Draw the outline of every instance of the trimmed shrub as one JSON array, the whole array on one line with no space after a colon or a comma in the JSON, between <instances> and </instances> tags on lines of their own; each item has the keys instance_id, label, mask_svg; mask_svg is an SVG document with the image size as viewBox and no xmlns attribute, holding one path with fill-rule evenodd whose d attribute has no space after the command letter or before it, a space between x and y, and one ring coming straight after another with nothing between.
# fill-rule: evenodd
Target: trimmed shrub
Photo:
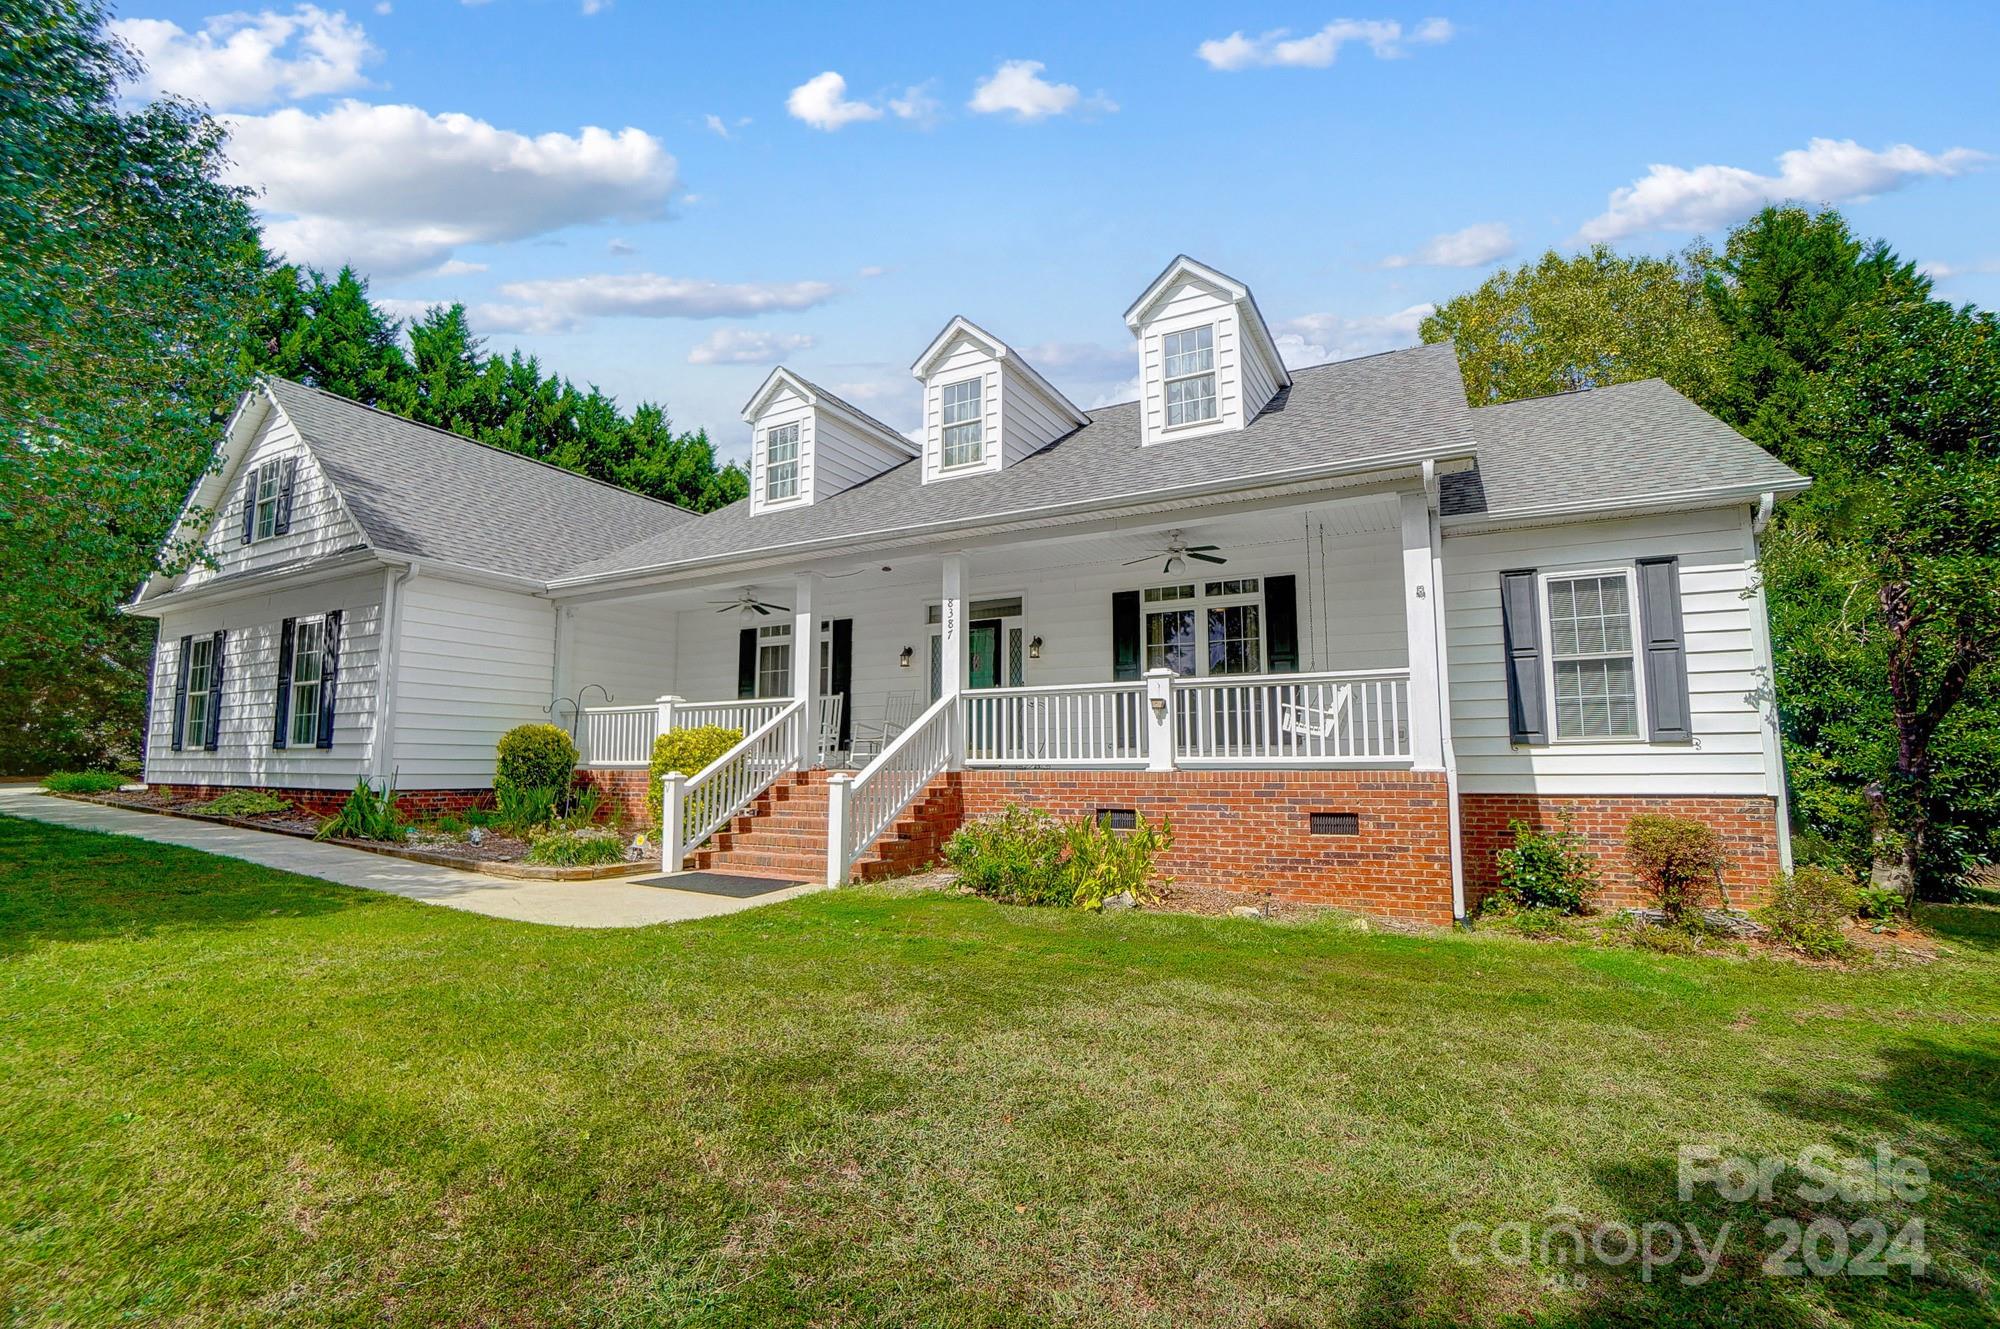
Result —
<instances>
[{"instance_id":1,"label":"trimmed shrub","mask_svg":"<svg viewBox=\"0 0 2000 1329\"><path fill-rule=\"evenodd\" d=\"M626 842L622 834L606 829L568 829L534 835L525 860L533 864L551 866L585 866L621 862L625 859Z\"/></svg>"},{"instance_id":2,"label":"trimmed shrub","mask_svg":"<svg viewBox=\"0 0 2000 1329\"><path fill-rule=\"evenodd\" d=\"M361 779L340 810L321 824L315 839L359 839L383 841L402 841L405 837L405 828L396 805L395 785L393 780L378 794L365 779Z\"/></svg>"},{"instance_id":3,"label":"trimmed shrub","mask_svg":"<svg viewBox=\"0 0 2000 1329\"><path fill-rule=\"evenodd\" d=\"M193 805L190 811L212 815L244 818L277 814L291 811L293 806L289 801L261 790L249 789L232 789L205 803Z\"/></svg>"},{"instance_id":4,"label":"trimmed shrub","mask_svg":"<svg viewBox=\"0 0 2000 1329\"><path fill-rule=\"evenodd\" d=\"M1508 823L1515 844L1496 853L1500 889L1487 902L1503 900L1520 911L1554 910L1567 914L1583 913L1600 886L1594 856L1589 852L1585 838L1575 830L1572 816L1563 809L1557 829L1544 831L1516 818Z\"/></svg>"},{"instance_id":5,"label":"trimmed shrub","mask_svg":"<svg viewBox=\"0 0 2000 1329\"><path fill-rule=\"evenodd\" d=\"M1844 958L1856 950L1843 931L1855 908L1855 883L1843 874L1825 867L1801 866L1773 881L1771 902L1758 913L1772 939L1811 958Z\"/></svg>"},{"instance_id":6,"label":"trimmed shrub","mask_svg":"<svg viewBox=\"0 0 2000 1329\"><path fill-rule=\"evenodd\" d=\"M943 857L956 872L959 883L979 894L1008 903L1100 908L1108 899L1128 890L1139 901L1154 900L1158 857L1172 847L1171 825L1152 826L1142 819L1132 831L1115 832L1089 817L1067 826L1041 810L1010 805L999 816L963 825L947 842Z\"/></svg>"},{"instance_id":7,"label":"trimmed shrub","mask_svg":"<svg viewBox=\"0 0 2000 1329\"><path fill-rule=\"evenodd\" d=\"M559 798L571 785L580 755L568 732L553 724L535 723L515 727L502 736L498 743L495 773L495 792L504 787L553 790Z\"/></svg>"},{"instance_id":8,"label":"trimmed shrub","mask_svg":"<svg viewBox=\"0 0 2000 1329\"><path fill-rule=\"evenodd\" d=\"M114 772L94 771L78 772L56 772L46 776L42 782L44 788L55 793L98 793L116 791L128 782L122 776Z\"/></svg>"},{"instance_id":9,"label":"trimmed shrub","mask_svg":"<svg viewBox=\"0 0 2000 1329\"><path fill-rule=\"evenodd\" d=\"M697 774L725 754L744 738L742 731L721 726L699 726L669 731L655 739L649 770L647 794L648 825L657 828L663 816L662 778L671 770L690 777Z\"/></svg>"},{"instance_id":10,"label":"trimmed shrub","mask_svg":"<svg viewBox=\"0 0 2000 1329\"><path fill-rule=\"evenodd\" d=\"M1626 837L1628 862L1671 922L1677 925L1692 917L1698 918L1710 899L1719 896L1721 877L1729 862L1719 834L1704 822L1656 814L1643 814L1632 819Z\"/></svg>"}]
</instances>

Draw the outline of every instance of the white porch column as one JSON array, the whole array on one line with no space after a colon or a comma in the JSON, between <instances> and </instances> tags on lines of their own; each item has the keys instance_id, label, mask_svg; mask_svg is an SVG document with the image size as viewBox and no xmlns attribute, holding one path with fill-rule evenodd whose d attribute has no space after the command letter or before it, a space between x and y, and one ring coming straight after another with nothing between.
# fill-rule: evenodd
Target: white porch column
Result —
<instances>
[{"instance_id":1,"label":"white porch column","mask_svg":"<svg viewBox=\"0 0 2000 1329\"><path fill-rule=\"evenodd\" d=\"M1412 756L1416 770L1445 770L1439 681L1444 665L1440 657L1435 596L1440 592L1434 581L1428 497L1421 489L1401 492L1402 562L1410 675L1408 699Z\"/></svg>"},{"instance_id":2,"label":"white porch column","mask_svg":"<svg viewBox=\"0 0 2000 1329\"><path fill-rule=\"evenodd\" d=\"M1147 734L1147 770L1168 771L1176 768L1175 734L1172 690L1175 674L1163 667L1146 671L1144 677L1146 688L1144 696L1145 713L1142 718Z\"/></svg>"},{"instance_id":3,"label":"white porch column","mask_svg":"<svg viewBox=\"0 0 2000 1329\"><path fill-rule=\"evenodd\" d=\"M677 706L684 703L685 699L675 694L670 694L656 698L656 722L655 737L663 736L672 731L675 723L674 714Z\"/></svg>"},{"instance_id":4,"label":"white porch column","mask_svg":"<svg viewBox=\"0 0 2000 1329\"><path fill-rule=\"evenodd\" d=\"M967 655L966 633L967 629L964 596L966 557L963 553L951 553L942 558L941 655L941 698L951 698L954 704L950 714L950 770L962 769L964 753L963 727L956 701L963 689Z\"/></svg>"},{"instance_id":5,"label":"white porch column","mask_svg":"<svg viewBox=\"0 0 2000 1329\"><path fill-rule=\"evenodd\" d=\"M814 604L814 594L820 579L816 572L802 572L795 575L793 592L794 600L791 639L791 697L803 703L798 725L797 768L808 770L816 763L818 726L817 705L817 620Z\"/></svg>"}]
</instances>

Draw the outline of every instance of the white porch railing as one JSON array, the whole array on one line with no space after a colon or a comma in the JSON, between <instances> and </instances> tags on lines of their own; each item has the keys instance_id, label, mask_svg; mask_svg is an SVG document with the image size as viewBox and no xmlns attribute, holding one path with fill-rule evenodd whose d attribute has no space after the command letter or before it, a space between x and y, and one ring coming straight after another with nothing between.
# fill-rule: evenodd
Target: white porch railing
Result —
<instances>
[{"instance_id":1,"label":"white porch railing","mask_svg":"<svg viewBox=\"0 0 2000 1329\"><path fill-rule=\"evenodd\" d=\"M1099 684L978 689L965 693L965 759L968 766L1017 766L1144 767L1148 761L1146 687L1142 681Z\"/></svg>"},{"instance_id":2,"label":"white porch railing","mask_svg":"<svg viewBox=\"0 0 2000 1329\"><path fill-rule=\"evenodd\" d=\"M852 777L840 772L829 779L828 885L844 884L858 857L881 836L932 780L951 766L956 697L939 698L862 770Z\"/></svg>"},{"instance_id":3,"label":"white porch railing","mask_svg":"<svg viewBox=\"0 0 2000 1329\"><path fill-rule=\"evenodd\" d=\"M658 734L658 706L649 704L642 706L617 706L585 709L583 713L582 765L589 767L644 766L649 764L654 740Z\"/></svg>"},{"instance_id":4,"label":"white porch railing","mask_svg":"<svg viewBox=\"0 0 2000 1329\"><path fill-rule=\"evenodd\" d=\"M1411 759L1407 670L1221 678L1175 678L1171 686L1176 766L1296 766L1397 763Z\"/></svg>"},{"instance_id":5,"label":"white porch railing","mask_svg":"<svg viewBox=\"0 0 2000 1329\"><path fill-rule=\"evenodd\" d=\"M669 772L664 781L662 837L663 871L680 871L687 853L734 817L781 776L797 767L805 708L799 701L780 702L780 709L704 770L691 778Z\"/></svg>"},{"instance_id":6,"label":"white porch railing","mask_svg":"<svg viewBox=\"0 0 2000 1329\"><path fill-rule=\"evenodd\" d=\"M670 727L676 729L712 726L736 729L747 734L767 721L790 703L791 698L779 697L688 702L676 701L671 703Z\"/></svg>"}]
</instances>

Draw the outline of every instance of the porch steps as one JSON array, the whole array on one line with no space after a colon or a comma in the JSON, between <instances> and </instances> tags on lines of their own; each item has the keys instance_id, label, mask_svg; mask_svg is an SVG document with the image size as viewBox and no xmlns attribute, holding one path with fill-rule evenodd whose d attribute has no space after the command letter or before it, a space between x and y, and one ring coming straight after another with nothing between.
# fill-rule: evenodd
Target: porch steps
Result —
<instances>
[{"instance_id":1,"label":"porch steps","mask_svg":"<svg viewBox=\"0 0 2000 1329\"><path fill-rule=\"evenodd\" d=\"M822 881L826 872L828 799L825 770L791 774L775 784L686 859L688 869L804 881ZM935 863L947 838L962 820L962 799L955 774L940 775L854 865L853 878L872 881L917 870Z\"/></svg>"}]
</instances>

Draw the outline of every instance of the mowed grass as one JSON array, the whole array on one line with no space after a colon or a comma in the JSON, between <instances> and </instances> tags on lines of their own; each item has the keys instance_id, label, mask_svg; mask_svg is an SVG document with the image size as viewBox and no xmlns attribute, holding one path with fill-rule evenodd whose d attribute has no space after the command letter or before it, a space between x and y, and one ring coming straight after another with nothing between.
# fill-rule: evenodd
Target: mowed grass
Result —
<instances>
[{"instance_id":1,"label":"mowed grass","mask_svg":"<svg viewBox=\"0 0 2000 1329\"><path fill-rule=\"evenodd\" d=\"M602 933L513 924L369 894L215 857L0 818L0 1306L9 1324L877 1325L1490 1323L1939 1324L1992 1322L2000 1222L2000 929L1988 908L1932 911L1951 953L1927 966L1839 974L1777 962L1686 959L1476 935L1407 936L1168 915L1037 912L951 896L847 889L698 924ZM1933 1182L1924 1201L1874 1211L1923 1219L1934 1270L1924 1277L1774 1279L1758 1272L1761 1221L1811 1209L1675 1199L1676 1145L1792 1155L1810 1144L1867 1154L1879 1139L1927 1161ZM1584 1287L1552 1287L1548 1267L1462 1266L1448 1251L1454 1224L1534 1221L1560 1205L1592 1222L1731 1221L1750 1232L1705 1287L1627 1266L1593 1271Z\"/></svg>"}]
</instances>

